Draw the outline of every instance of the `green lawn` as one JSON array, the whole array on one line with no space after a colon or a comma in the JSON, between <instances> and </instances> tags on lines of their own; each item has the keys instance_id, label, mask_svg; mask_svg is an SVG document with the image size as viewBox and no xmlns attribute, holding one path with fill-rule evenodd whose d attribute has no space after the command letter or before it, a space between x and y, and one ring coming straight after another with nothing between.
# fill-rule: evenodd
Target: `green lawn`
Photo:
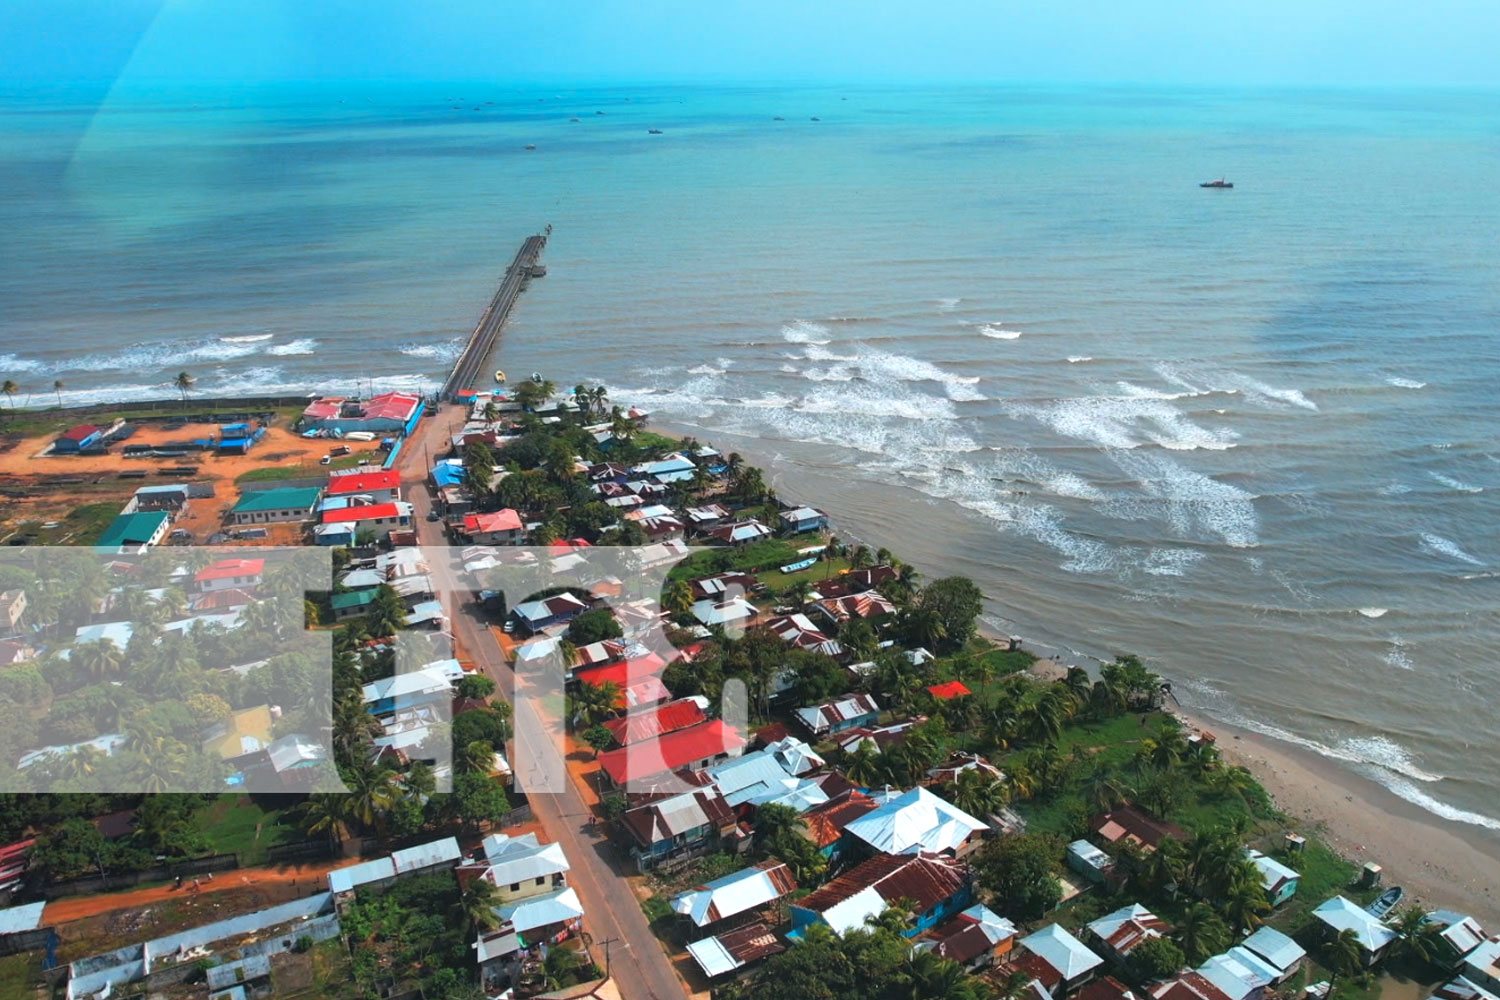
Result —
<instances>
[{"instance_id":1,"label":"green lawn","mask_svg":"<svg viewBox=\"0 0 1500 1000\"><path fill-rule=\"evenodd\" d=\"M821 561L806 569L788 574L781 573L778 566L758 573L757 577L773 595L779 596L797 585L799 581L808 580L815 585L829 579L834 579L850 568L850 561L843 556ZM802 561L795 555L791 562ZM790 561L780 565L789 565Z\"/></svg>"},{"instance_id":2,"label":"green lawn","mask_svg":"<svg viewBox=\"0 0 1500 1000\"><path fill-rule=\"evenodd\" d=\"M66 540L69 544L80 545L90 545L98 541L110 524L120 513L122 506L117 500L86 504L77 508L68 514L59 530L62 536L59 540Z\"/></svg>"},{"instance_id":3,"label":"green lawn","mask_svg":"<svg viewBox=\"0 0 1500 1000\"><path fill-rule=\"evenodd\" d=\"M41 952L30 952L0 957L0 1000L35 1000L48 995L44 990L38 989L41 979Z\"/></svg>"},{"instance_id":4,"label":"green lawn","mask_svg":"<svg viewBox=\"0 0 1500 1000\"><path fill-rule=\"evenodd\" d=\"M287 817L284 810L267 810L249 796L227 793L203 806L195 816L195 821L208 839L214 853L233 853L239 855L242 866L250 867L264 863L267 848L273 845L303 839L303 835Z\"/></svg>"},{"instance_id":5,"label":"green lawn","mask_svg":"<svg viewBox=\"0 0 1500 1000\"><path fill-rule=\"evenodd\" d=\"M257 482L272 482L287 479L303 477L308 474L303 466L266 467L250 470L236 477L235 482L239 484Z\"/></svg>"}]
</instances>

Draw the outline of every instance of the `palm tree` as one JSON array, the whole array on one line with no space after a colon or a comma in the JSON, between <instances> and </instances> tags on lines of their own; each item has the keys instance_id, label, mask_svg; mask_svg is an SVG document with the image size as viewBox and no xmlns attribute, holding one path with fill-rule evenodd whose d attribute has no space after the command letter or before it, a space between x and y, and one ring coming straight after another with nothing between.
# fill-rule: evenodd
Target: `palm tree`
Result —
<instances>
[{"instance_id":1,"label":"palm tree","mask_svg":"<svg viewBox=\"0 0 1500 1000\"><path fill-rule=\"evenodd\" d=\"M500 918L494 909L500 901L494 883L483 877L478 877L473 880L464 891L458 904L459 914L468 925L472 933L495 928L500 924Z\"/></svg>"},{"instance_id":2,"label":"palm tree","mask_svg":"<svg viewBox=\"0 0 1500 1000\"><path fill-rule=\"evenodd\" d=\"M1222 908L1224 919L1233 932L1252 930L1263 922L1263 917L1271 908L1257 874L1255 881L1236 880L1230 885L1223 901Z\"/></svg>"},{"instance_id":3,"label":"palm tree","mask_svg":"<svg viewBox=\"0 0 1500 1000\"><path fill-rule=\"evenodd\" d=\"M972 816L983 817L995 812L1006 804L1006 789L1001 780L978 768L972 768L960 773L956 781L950 784L945 791L955 806Z\"/></svg>"},{"instance_id":4,"label":"palm tree","mask_svg":"<svg viewBox=\"0 0 1500 1000\"><path fill-rule=\"evenodd\" d=\"M1089 776L1085 791L1090 810L1097 814L1107 813L1122 803L1128 796L1128 790L1107 764L1100 762L1095 765Z\"/></svg>"},{"instance_id":5,"label":"palm tree","mask_svg":"<svg viewBox=\"0 0 1500 1000\"><path fill-rule=\"evenodd\" d=\"M97 767L107 756L104 752L95 746L86 744L70 752L62 761L62 769L64 774L69 777L81 779L92 775Z\"/></svg>"},{"instance_id":6,"label":"palm tree","mask_svg":"<svg viewBox=\"0 0 1500 1000\"><path fill-rule=\"evenodd\" d=\"M1344 929L1328 943L1325 957L1327 966L1337 975L1352 976L1359 972L1364 965L1364 952L1354 929Z\"/></svg>"},{"instance_id":7,"label":"palm tree","mask_svg":"<svg viewBox=\"0 0 1500 1000\"><path fill-rule=\"evenodd\" d=\"M1074 665L1068 668L1066 675L1062 682L1078 706L1087 705L1092 687L1092 683L1087 672L1083 667Z\"/></svg>"},{"instance_id":8,"label":"palm tree","mask_svg":"<svg viewBox=\"0 0 1500 1000\"><path fill-rule=\"evenodd\" d=\"M65 384L60 378L54 381L53 387L57 397L59 408L62 408L61 390L65 388Z\"/></svg>"},{"instance_id":9,"label":"palm tree","mask_svg":"<svg viewBox=\"0 0 1500 1000\"><path fill-rule=\"evenodd\" d=\"M755 810L754 825L756 834L762 846L773 845L783 842L788 836L794 834L800 822L799 815L796 810L783 804L771 802L760 806Z\"/></svg>"},{"instance_id":10,"label":"palm tree","mask_svg":"<svg viewBox=\"0 0 1500 1000\"><path fill-rule=\"evenodd\" d=\"M675 614L685 613L691 609L693 603L691 586L684 579L678 578L669 580L663 589L662 604L664 609L670 613Z\"/></svg>"},{"instance_id":11,"label":"palm tree","mask_svg":"<svg viewBox=\"0 0 1500 1000\"><path fill-rule=\"evenodd\" d=\"M74 647L72 654L73 660L92 680L103 681L118 673L124 664L124 652L110 639L100 639L95 641L82 643Z\"/></svg>"},{"instance_id":12,"label":"palm tree","mask_svg":"<svg viewBox=\"0 0 1500 1000\"><path fill-rule=\"evenodd\" d=\"M459 770L481 774L489 774L494 768L495 749L491 742L483 740L476 740L467 744L460 758L456 763Z\"/></svg>"},{"instance_id":13,"label":"palm tree","mask_svg":"<svg viewBox=\"0 0 1500 1000\"><path fill-rule=\"evenodd\" d=\"M182 371L177 374L173 380L174 386L180 391L185 409L189 392L194 386L196 381L194 377L186 371Z\"/></svg>"},{"instance_id":14,"label":"palm tree","mask_svg":"<svg viewBox=\"0 0 1500 1000\"><path fill-rule=\"evenodd\" d=\"M1184 876L1185 870L1185 852L1182 843L1174 837L1166 837L1159 842L1155 850L1145 857L1142 877L1148 888L1154 891L1164 891L1179 884Z\"/></svg>"},{"instance_id":15,"label":"palm tree","mask_svg":"<svg viewBox=\"0 0 1500 1000\"><path fill-rule=\"evenodd\" d=\"M941 615L934 609L918 605L906 609L899 618L899 628L912 642L929 649L937 648L947 636L947 628Z\"/></svg>"},{"instance_id":16,"label":"palm tree","mask_svg":"<svg viewBox=\"0 0 1500 1000\"><path fill-rule=\"evenodd\" d=\"M347 806L347 816L368 829L382 828L387 813L394 804L397 795L391 771L365 766L350 770L344 778L349 791Z\"/></svg>"},{"instance_id":17,"label":"palm tree","mask_svg":"<svg viewBox=\"0 0 1500 1000\"><path fill-rule=\"evenodd\" d=\"M610 680L600 684L580 683L579 688L571 700L571 714L576 730L587 729L613 716L617 710L621 699L621 692L618 684Z\"/></svg>"},{"instance_id":18,"label":"palm tree","mask_svg":"<svg viewBox=\"0 0 1500 1000\"><path fill-rule=\"evenodd\" d=\"M910 981L910 997L914 1000L976 1000L977 995L974 981L970 978L961 964L950 959L946 959L929 950L911 952L907 960L905 974Z\"/></svg>"},{"instance_id":19,"label":"palm tree","mask_svg":"<svg viewBox=\"0 0 1500 1000\"><path fill-rule=\"evenodd\" d=\"M1415 964L1424 965L1433 962L1437 954L1437 944L1442 927L1431 920L1431 912L1419 906L1414 905L1403 910L1390 925L1399 936L1394 950L1398 956L1406 958Z\"/></svg>"},{"instance_id":20,"label":"palm tree","mask_svg":"<svg viewBox=\"0 0 1500 1000\"><path fill-rule=\"evenodd\" d=\"M855 570L867 569L874 565L874 558L868 546L861 544L856 547L850 557L851 568Z\"/></svg>"},{"instance_id":21,"label":"palm tree","mask_svg":"<svg viewBox=\"0 0 1500 1000\"><path fill-rule=\"evenodd\" d=\"M313 794L296 809L303 830L310 834L325 833L336 848L346 839L348 833L349 797L342 794Z\"/></svg>"},{"instance_id":22,"label":"palm tree","mask_svg":"<svg viewBox=\"0 0 1500 1000\"><path fill-rule=\"evenodd\" d=\"M869 787L877 780L881 769L880 754L869 740L861 742L854 751L844 759L844 772L849 781L858 786Z\"/></svg>"},{"instance_id":23,"label":"palm tree","mask_svg":"<svg viewBox=\"0 0 1500 1000\"><path fill-rule=\"evenodd\" d=\"M1184 911L1177 923L1175 934L1176 939L1191 963L1195 965L1210 956L1219 953L1227 948L1230 940L1230 934L1223 921L1207 902L1197 902Z\"/></svg>"},{"instance_id":24,"label":"palm tree","mask_svg":"<svg viewBox=\"0 0 1500 1000\"><path fill-rule=\"evenodd\" d=\"M19 386L14 380L6 379L0 386L0 390L6 397L11 409L14 409L14 394L19 390Z\"/></svg>"}]
</instances>

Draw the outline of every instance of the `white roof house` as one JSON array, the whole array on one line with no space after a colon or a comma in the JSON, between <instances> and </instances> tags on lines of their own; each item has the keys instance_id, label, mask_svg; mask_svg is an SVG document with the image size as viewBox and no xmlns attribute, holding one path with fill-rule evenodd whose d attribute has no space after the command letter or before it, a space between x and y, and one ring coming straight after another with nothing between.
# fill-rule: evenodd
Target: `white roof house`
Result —
<instances>
[{"instance_id":1,"label":"white roof house","mask_svg":"<svg viewBox=\"0 0 1500 1000\"><path fill-rule=\"evenodd\" d=\"M1274 902L1284 886L1290 882L1296 882L1300 877L1299 873L1274 858L1256 850L1246 850L1245 855L1256 867L1260 873L1261 884L1270 899Z\"/></svg>"},{"instance_id":2,"label":"white roof house","mask_svg":"<svg viewBox=\"0 0 1500 1000\"><path fill-rule=\"evenodd\" d=\"M1070 983L1087 975L1102 965L1104 960L1089 949L1073 935L1057 924L1050 924L1018 941L1020 945L1054 969L1065 983Z\"/></svg>"},{"instance_id":3,"label":"white roof house","mask_svg":"<svg viewBox=\"0 0 1500 1000\"><path fill-rule=\"evenodd\" d=\"M1015 936L1018 932L1016 925L1008 919L1001 917L982 904L976 904L960 912L959 917L979 928L992 947L1001 941ZM918 951L933 950L940 946L940 942L933 940L922 940L915 943L914 949Z\"/></svg>"},{"instance_id":4,"label":"white roof house","mask_svg":"<svg viewBox=\"0 0 1500 1000\"><path fill-rule=\"evenodd\" d=\"M753 924L719 935L688 944L687 949L707 977L712 978L732 972L756 960L785 950L785 946L765 924Z\"/></svg>"},{"instance_id":5,"label":"white roof house","mask_svg":"<svg viewBox=\"0 0 1500 1000\"><path fill-rule=\"evenodd\" d=\"M1488 989L1494 990L1500 987L1500 938L1487 940L1463 958L1463 966L1467 977Z\"/></svg>"},{"instance_id":6,"label":"white roof house","mask_svg":"<svg viewBox=\"0 0 1500 1000\"><path fill-rule=\"evenodd\" d=\"M1487 940L1487 935L1475 919L1467 915L1447 910L1435 910L1428 915L1426 922L1442 928L1436 933L1449 945L1456 957L1463 957L1477 948Z\"/></svg>"},{"instance_id":7,"label":"white roof house","mask_svg":"<svg viewBox=\"0 0 1500 1000\"><path fill-rule=\"evenodd\" d=\"M1274 966L1242 945L1229 949L1224 956L1253 972L1258 981L1273 984L1277 983L1282 977L1281 972Z\"/></svg>"},{"instance_id":8,"label":"white roof house","mask_svg":"<svg viewBox=\"0 0 1500 1000\"><path fill-rule=\"evenodd\" d=\"M0 935L20 933L36 929L41 926L42 915L46 902L36 902L3 909L0 909Z\"/></svg>"},{"instance_id":9,"label":"white roof house","mask_svg":"<svg viewBox=\"0 0 1500 1000\"><path fill-rule=\"evenodd\" d=\"M787 772L795 776L800 776L816 770L824 766L826 762L803 741L793 736L788 736L771 744L766 749Z\"/></svg>"},{"instance_id":10,"label":"white roof house","mask_svg":"<svg viewBox=\"0 0 1500 1000\"><path fill-rule=\"evenodd\" d=\"M860 839L881 853L896 855L924 852L956 852L973 836L987 829L986 824L923 788L918 787L893 798L848 825L846 832Z\"/></svg>"},{"instance_id":11,"label":"white roof house","mask_svg":"<svg viewBox=\"0 0 1500 1000\"><path fill-rule=\"evenodd\" d=\"M696 619L706 626L723 625L750 620L759 613L759 609L742 597L736 597L726 601L701 600L693 604L692 613Z\"/></svg>"},{"instance_id":12,"label":"white roof house","mask_svg":"<svg viewBox=\"0 0 1500 1000\"><path fill-rule=\"evenodd\" d=\"M710 882L675 897L670 904L675 912L689 917L694 925L701 928L718 921L766 906L796 889L797 885L789 867L784 863L773 859Z\"/></svg>"},{"instance_id":13,"label":"white roof house","mask_svg":"<svg viewBox=\"0 0 1500 1000\"><path fill-rule=\"evenodd\" d=\"M1305 950L1292 938L1280 931L1268 926L1261 926L1243 942L1243 947L1257 956L1278 972L1278 978L1283 978L1298 967L1306 955Z\"/></svg>"},{"instance_id":14,"label":"white roof house","mask_svg":"<svg viewBox=\"0 0 1500 1000\"><path fill-rule=\"evenodd\" d=\"M495 907L496 914L504 921L509 921L516 932L521 933L534 929L581 918L584 914L584 910L574 889L569 887L558 891L511 902Z\"/></svg>"},{"instance_id":15,"label":"white roof house","mask_svg":"<svg viewBox=\"0 0 1500 1000\"><path fill-rule=\"evenodd\" d=\"M483 877L500 887L547 878L569 871L571 867L560 844L554 843L541 844L534 833L513 837L497 832L485 838L482 847L490 867Z\"/></svg>"},{"instance_id":16,"label":"white roof house","mask_svg":"<svg viewBox=\"0 0 1500 1000\"><path fill-rule=\"evenodd\" d=\"M851 931L864 928L870 920L880 915L889 905L884 897L875 887L871 886L861 890L821 912L821 918L837 934L841 936Z\"/></svg>"},{"instance_id":17,"label":"white roof house","mask_svg":"<svg viewBox=\"0 0 1500 1000\"><path fill-rule=\"evenodd\" d=\"M390 859L397 874L408 873L445 864L455 864L462 859L462 851L455 837L450 837L392 852Z\"/></svg>"},{"instance_id":18,"label":"white roof house","mask_svg":"<svg viewBox=\"0 0 1500 1000\"><path fill-rule=\"evenodd\" d=\"M445 660L429 664L419 670L398 674L363 685L362 691L364 702L369 705L389 701L394 702L394 710L427 701L451 691L465 673L457 660Z\"/></svg>"},{"instance_id":19,"label":"white roof house","mask_svg":"<svg viewBox=\"0 0 1500 1000\"><path fill-rule=\"evenodd\" d=\"M328 875L328 883L331 891L337 893L350 892L359 886L394 878L396 874L394 864L389 856L333 870Z\"/></svg>"},{"instance_id":20,"label":"white roof house","mask_svg":"<svg viewBox=\"0 0 1500 1000\"><path fill-rule=\"evenodd\" d=\"M1337 933L1347 930L1353 930L1362 949L1373 957L1399 937L1395 931L1361 907L1341 895L1325 902L1312 911L1312 915Z\"/></svg>"},{"instance_id":21,"label":"white roof house","mask_svg":"<svg viewBox=\"0 0 1500 1000\"><path fill-rule=\"evenodd\" d=\"M1139 903L1131 903L1087 924L1088 930L1118 956L1125 957L1145 940L1163 937L1169 929L1167 923Z\"/></svg>"},{"instance_id":22,"label":"white roof house","mask_svg":"<svg viewBox=\"0 0 1500 1000\"><path fill-rule=\"evenodd\" d=\"M1255 970L1228 954L1210 957L1196 971L1232 1000L1242 1000L1269 985L1272 980L1259 974Z\"/></svg>"},{"instance_id":23,"label":"white roof house","mask_svg":"<svg viewBox=\"0 0 1500 1000\"><path fill-rule=\"evenodd\" d=\"M706 771L731 807L748 804L757 806L772 802L783 804L802 812L829 799L817 782L792 775L770 749L763 750L711 766Z\"/></svg>"},{"instance_id":24,"label":"white roof house","mask_svg":"<svg viewBox=\"0 0 1500 1000\"><path fill-rule=\"evenodd\" d=\"M882 710L873 696L866 694L854 694L831 702L797 709L794 713L800 723L812 733L820 736L824 734L843 730L862 720L874 721Z\"/></svg>"}]
</instances>

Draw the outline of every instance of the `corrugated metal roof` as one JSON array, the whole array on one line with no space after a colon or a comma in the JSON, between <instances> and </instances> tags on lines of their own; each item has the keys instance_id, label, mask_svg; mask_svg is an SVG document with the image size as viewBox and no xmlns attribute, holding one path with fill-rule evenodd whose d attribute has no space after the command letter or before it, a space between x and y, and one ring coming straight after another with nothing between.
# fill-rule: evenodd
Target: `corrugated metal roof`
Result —
<instances>
[{"instance_id":1,"label":"corrugated metal roof","mask_svg":"<svg viewBox=\"0 0 1500 1000\"><path fill-rule=\"evenodd\" d=\"M1306 956L1305 950L1292 938L1280 931L1268 926L1261 926L1243 942L1243 946L1258 955L1284 975Z\"/></svg>"},{"instance_id":2,"label":"corrugated metal roof","mask_svg":"<svg viewBox=\"0 0 1500 1000\"><path fill-rule=\"evenodd\" d=\"M968 880L968 870L964 864L934 856L899 857L882 855L872 858L830 881L797 903L800 907L822 914L872 889L885 904L907 898L916 902L918 911L924 911L948 899L963 889Z\"/></svg>"},{"instance_id":3,"label":"corrugated metal roof","mask_svg":"<svg viewBox=\"0 0 1500 1000\"><path fill-rule=\"evenodd\" d=\"M785 863L772 859L680 894L671 901L673 910L690 918L695 925L701 927L766 905L796 889L797 885L789 867Z\"/></svg>"},{"instance_id":4,"label":"corrugated metal roof","mask_svg":"<svg viewBox=\"0 0 1500 1000\"><path fill-rule=\"evenodd\" d=\"M1362 948L1370 952L1377 952L1398 938L1396 932L1361 907L1341 895L1325 902L1313 910L1313 916L1338 932L1348 929L1353 930Z\"/></svg>"},{"instance_id":5,"label":"corrugated metal roof","mask_svg":"<svg viewBox=\"0 0 1500 1000\"><path fill-rule=\"evenodd\" d=\"M724 934L691 943L686 948L709 979L736 970L753 962L785 950L785 946L765 923L754 923Z\"/></svg>"},{"instance_id":6,"label":"corrugated metal roof","mask_svg":"<svg viewBox=\"0 0 1500 1000\"><path fill-rule=\"evenodd\" d=\"M0 935L20 933L41 927L42 914L45 907L45 901L6 908L0 911Z\"/></svg>"},{"instance_id":7,"label":"corrugated metal roof","mask_svg":"<svg viewBox=\"0 0 1500 1000\"><path fill-rule=\"evenodd\" d=\"M971 837L987 828L987 824L919 786L892 799L875 810L849 824L846 830L880 852L887 854L907 854L925 851L934 852L955 851Z\"/></svg>"},{"instance_id":8,"label":"corrugated metal roof","mask_svg":"<svg viewBox=\"0 0 1500 1000\"><path fill-rule=\"evenodd\" d=\"M580 918L584 915L584 910L574 889L570 887L555 892L511 902L495 907L495 911L502 919L510 922L518 933Z\"/></svg>"},{"instance_id":9,"label":"corrugated metal roof","mask_svg":"<svg viewBox=\"0 0 1500 1000\"><path fill-rule=\"evenodd\" d=\"M462 858L462 851L455 837L449 837L391 853L391 859L397 873L413 871L449 862L456 862Z\"/></svg>"},{"instance_id":10,"label":"corrugated metal roof","mask_svg":"<svg viewBox=\"0 0 1500 1000\"><path fill-rule=\"evenodd\" d=\"M1103 964L1103 959L1089 949L1073 935L1057 924L1049 924L1023 939L1018 943L1057 972L1065 982L1070 982Z\"/></svg>"}]
</instances>

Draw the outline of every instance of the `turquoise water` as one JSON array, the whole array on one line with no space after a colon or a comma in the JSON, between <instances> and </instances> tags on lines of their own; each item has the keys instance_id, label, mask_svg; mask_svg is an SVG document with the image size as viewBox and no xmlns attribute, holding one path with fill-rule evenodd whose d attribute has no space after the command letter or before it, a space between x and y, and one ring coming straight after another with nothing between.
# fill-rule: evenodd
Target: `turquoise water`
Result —
<instances>
[{"instance_id":1,"label":"turquoise water","mask_svg":"<svg viewBox=\"0 0 1500 1000\"><path fill-rule=\"evenodd\" d=\"M1194 92L1151 90L525 90L440 84L419 88L132 96L24 95L0 101L0 369L43 402L59 377L75 401L158 393L185 367L207 392L436 386L523 236L552 223L547 275L523 295L495 366L607 382L616 399L770 462L785 494L830 506L845 533L899 550L929 573L963 572L982 582L996 626L1081 658L1129 649L1152 656L1191 705L1313 747L1449 819L1495 829L1500 722L1488 699L1497 677L1500 455L1490 411L1500 323L1499 202L1490 189L1500 158L1500 96L1492 92ZM1197 183L1223 174L1234 191L1200 190Z\"/></svg>"}]
</instances>

